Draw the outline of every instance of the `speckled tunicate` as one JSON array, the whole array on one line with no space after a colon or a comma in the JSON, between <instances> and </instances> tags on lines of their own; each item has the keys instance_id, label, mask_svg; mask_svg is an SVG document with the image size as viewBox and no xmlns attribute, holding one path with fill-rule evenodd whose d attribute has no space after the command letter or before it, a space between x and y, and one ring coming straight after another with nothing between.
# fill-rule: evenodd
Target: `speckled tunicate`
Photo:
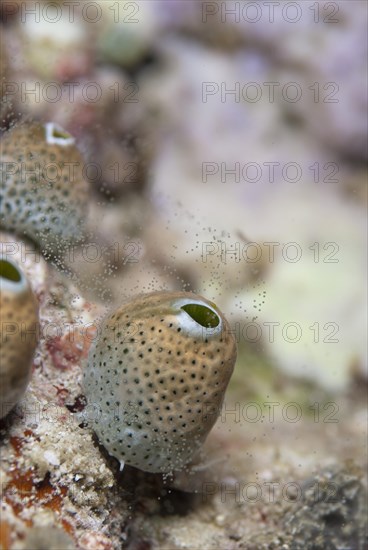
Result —
<instances>
[{"instance_id":1,"label":"speckled tunicate","mask_svg":"<svg viewBox=\"0 0 368 550\"><path fill-rule=\"evenodd\" d=\"M38 304L35 296L22 270L12 261L0 257L0 354L1 358L0 365L0 418L4 417L16 404L21 398L27 386L31 372L32 360L38 340Z\"/></svg>"},{"instance_id":2,"label":"speckled tunicate","mask_svg":"<svg viewBox=\"0 0 368 550\"><path fill-rule=\"evenodd\" d=\"M156 472L169 472L182 469L194 456L203 443L217 418L223 401L225 391L234 368L236 357L236 343L225 318L213 303L198 295L185 292L155 292L137 297L122 306L104 319L90 352L84 376L84 386L89 408L89 421L108 452L119 460L122 466L126 463L145 471Z\"/></svg>"},{"instance_id":3,"label":"speckled tunicate","mask_svg":"<svg viewBox=\"0 0 368 550\"><path fill-rule=\"evenodd\" d=\"M0 227L31 239L40 246L44 253L62 253L67 244L82 240L88 194L88 186L84 176L84 165L82 156L76 147L74 138L54 123L41 124L40 123L23 124L8 131L1 140L1 155L0 204L1 208Z\"/></svg>"}]
</instances>

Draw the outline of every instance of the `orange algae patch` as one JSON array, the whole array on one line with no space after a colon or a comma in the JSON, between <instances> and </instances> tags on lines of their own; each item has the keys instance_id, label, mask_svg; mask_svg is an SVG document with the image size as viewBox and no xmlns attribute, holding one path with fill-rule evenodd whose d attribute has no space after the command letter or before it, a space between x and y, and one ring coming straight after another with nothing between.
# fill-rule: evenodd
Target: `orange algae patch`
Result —
<instances>
[{"instance_id":1,"label":"orange algae patch","mask_svg":"<svg viewBox=\"0 0 368 550\"><path fill-rule=\"evenodd\" d=\"M7 484L3 494L3 498L6 503L10 505L15 515L24 522L25 526L32 527L33 523L31 519L24 518L22 512L34 506L38 509L44 508L51 510L57 515L61 515L63 499L67 493L67 487L62 486L55 488L50 482L50 477L48 473L40 483L35 480L35 474L32 470L22 471L19 468L15 467L8 472L11 479ZM11 531L8 523L2 521L0 531L0 546L1 550L6 550L10 548L11 538ZM10 442L15 451L15 455L19 457L24 441L21 437L10 437ZM68 534L73 535L74 530L71 524L66 520L62 518L61 523L63 528ZM32 435L32 431L28 430L28 435Z\"/></svg>"},{"instance_id":2,"label":"orange algae patch","mask_svg":"<svg viewBox=\"0 0 368 550\"><path fill-rule=\"evenodd\" d=\"M15 452L15 454L18 458L20 456L20 452L22 448L24 442L21 437L16 436L12 436L10 439L10 443L12 446Z\"/></svg>"},{"instance_id":3,"label":"orange algae patch","mask_svg":"<svg viewBox=\"0 0 368 550\"><path fill-rule=\"evenodd\" d=\"M67 493L67 487L62 487L56 492L54 488L49 481L48 476L46 476L44 480L40 483L36 485L36 490L35 499L38 505L43 505L43 506L52 510L57 513L61 513L62 499Z\"/></svg>"},{"instance_id":4,"label":"orange algae patch","mask_svg":"<svg viewBox=\"0 0 368 550\"><path fill-rule=\"evenodd\" d=\"M62 525L64 530L70 535L73 536L74 534L74 530L72 526L67 520L63 519L61 522Z\"/></svg>"}]
</instances>

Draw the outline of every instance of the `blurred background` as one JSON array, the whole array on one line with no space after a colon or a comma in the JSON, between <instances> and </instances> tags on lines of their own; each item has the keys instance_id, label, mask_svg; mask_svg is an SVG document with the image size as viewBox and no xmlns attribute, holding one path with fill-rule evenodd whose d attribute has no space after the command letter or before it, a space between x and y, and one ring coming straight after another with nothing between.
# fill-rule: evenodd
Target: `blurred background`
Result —
<instances>
[{"instance_id":1,"label":"blurred background","mask_svg":"<svg viewBox=\"0 0 368 550\"><path fill-rule=\"evenodd\" d=\"M226 312L241 349L264 364L333 392L346 390L353 381L367 378L366 337L366 270L367 50L367 6L365 2L213 2L171 1L105 2L2 2L1 74L2 88L2 131L26 120L54 121L74 135L86 161L85 177L90 182L90 248L79 249L71 261L82 295L110 305L139 292L161 289L191 289L214 301Z\"/></svg>"},{"instance_id":2,"label":"blurred background","mask_svg":"<svg viewBox=\"0 0 368 550\"><path fill-rule=\"evenodd\" d=\"M85 348L69 342L66 335L42 343L26 400L26 412L39 402L60 404L61 416L56 422L42 421L25 431L27 414L10 424L10 440L5 430L3 479L13 479L18 504L7 508L6 527L0 527L0 546L17 537L17 548L37 547L26 538L43 534L51 548L46 526L60 524L84 550L123 548L132 550L199 548L278 548L313 549L363 548L365 517L363 480L366 467L367 314L366 208L367 202L367 5L365 1L236 2L176 0L123 1L10 1L1 1L1 133L28 121L54 122L74 135L85 160L84 175L89 182L88 239L65 260L68 270L57 285L51 267L32 266L40 296L46 295L43 313L46 320L92 318L140 292L167 289L193 290L216 302L227 317L238 344L238 360L221 415L209 438L204 467L174 480L174 489L167 490L166 481L126 467L123 474L76 418L85 405L80 384ZM41 470L40 479L31 491L44 498L38 510L28 509L19 487ZM274 501L264 489L272 482L283 488L293 485L300 493ZM234 499L234 491L248 482L263 490L260 501L243 494ZM206 479L218 488L206 499L190 492L203 490ZM326 490L337 489L338 498L327 502ZM310 488L317 485L323 489L317 499ZM62 458L61 465L50 456L50 449ZM41 530L26 535L31 522ZM49 289L39 273L51 280Z\"/></svg>"}]
</instances>

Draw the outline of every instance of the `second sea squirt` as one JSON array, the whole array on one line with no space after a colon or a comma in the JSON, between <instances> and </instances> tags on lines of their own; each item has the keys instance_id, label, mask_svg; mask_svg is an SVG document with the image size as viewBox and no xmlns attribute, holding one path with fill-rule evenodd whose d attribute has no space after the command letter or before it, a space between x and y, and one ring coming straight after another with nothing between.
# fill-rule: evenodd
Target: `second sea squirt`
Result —
<instances>
[{"instance_id":1,"label":"second sea squirt","mask_svg":"<svg viewBox=\"0 0 368 550\"><path fill-rule=\"evenodd\" d=\"M4 417L21 399L26 389L31 373L33 356L38 343L39 327L39 311L38 302L25 275L19 266L13 261L0 256L0 418Z\"/></svg>"}]
</instances>

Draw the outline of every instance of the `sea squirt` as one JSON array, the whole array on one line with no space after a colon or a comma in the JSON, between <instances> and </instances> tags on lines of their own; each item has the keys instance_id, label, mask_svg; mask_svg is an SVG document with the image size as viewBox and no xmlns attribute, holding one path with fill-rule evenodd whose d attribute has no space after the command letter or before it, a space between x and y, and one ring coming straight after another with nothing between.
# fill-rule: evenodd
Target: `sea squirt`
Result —
<instances>
[{"instance_id":1,"label":"sea squirt","mask_svg":"<svg viewBox=\"0 0 368 550\"><path fill-rule=\"evenodd\" d=\"M0 257L0 386L0 418L4 417L18 402L23 395L28 383L31 373L33 356L38 342L39 330L38 302L25 275L19 266L11 260Z\"/></svg>"},{"instance_id":2,"label":"sea squirt","mask_svg":"<svg viewBox=\"0 0 368 550\"><path fill-rule=\"evenodd\" d=\"M198 295L187 292L155 292L139 296L124 304L104 319L90 352L84 376L85 393L90 407L96 407L96 412L93 416L92 425L100 441L111 454L119 460L122 467L125 463L145 471L167 473L177 470L182 470L193 458L202 445L218 416L236 359L236 342L224 316L213 303Z\"/></svg>"},{"instance_id":3,"label":"sea squirt","mask_svg":"<svg viewBox=\"0 0 368 550\"><path fill-rule=\"evenodd\" d=\"M59 257L64 256L66 247L83 240L88 198L88 184L84 177L85 167L82 155L76 147L74 137L54 123L25 123L8 130L1 139L0 172L0 227L8 231L30 239L37 244L44 254Z\"/></svg>"}]
</instances>

